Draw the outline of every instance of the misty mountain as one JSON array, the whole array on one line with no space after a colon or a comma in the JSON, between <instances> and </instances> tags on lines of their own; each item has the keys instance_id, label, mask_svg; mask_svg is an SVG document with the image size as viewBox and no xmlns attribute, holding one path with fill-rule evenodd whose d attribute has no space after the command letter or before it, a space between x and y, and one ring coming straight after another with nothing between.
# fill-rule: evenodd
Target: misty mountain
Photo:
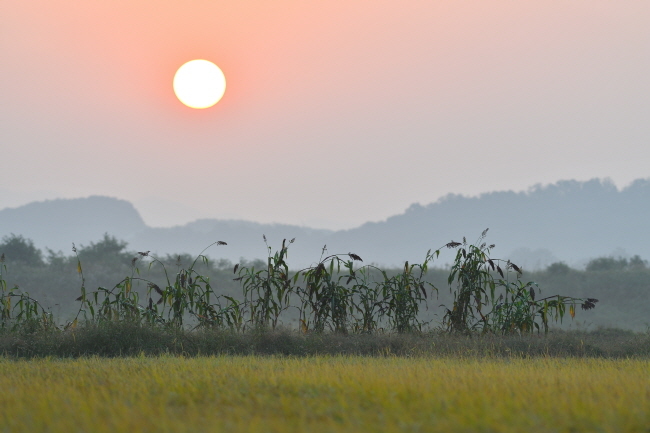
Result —
<instances>
[{"instance_id":1,"label":"misty mountain","mask_svg":"<svg viewBox=\"0 0 650 433\"><path fill-rule=\"evenodd\" d=\"M560 260L576 266L590 258L612 255L639 255L646 258L650 256L649 214L650 210L650 180L638 180L620 191L610 181L594 179L586 182L563 181L547 186L536 186L525 192L493 192L474 197L449 195L427 206L413 205L402 214L391 217L385 221L365 224L355 229L337 232L331 236L331 243L343 242L361 247L375 260L382 263L392 263L398 258L416 260L429 248L438 248L451 240L460 241L464 235L468 241L475 241L483 229L490 228L486 242L495 243L494 256L510 259L530 269L542 267Z\"/></svg>"},{"instance_id":2,"label":"misty mountain","mask_svg":"<svg viewBox=\"0 0 650 433\"><path fill-rule=\"evenodd\" d=\"M505 191L488 193L475 197L449 195L429 205L414 204L403 213L379 222L370 222L349 230L334 231L279 224L263 224L234 220L203 219L181 226L166 228L151 228L146 226L133 206L124 200L104 197L39 202L0 211L0 235L20 234L33 240L36 246L69 252L71 243L84 244L101 239L105 232L128 241L131 249L161 254L185 252L196 255L212 243L220 240L227 242L227 246L212 247L205 253L214 258L226 258L234 261L266 257L267 250L261 236L265 234L273 251L280 247L282 239L297 238L289 251L289 261L297 268L318 261L325 244L329 254L355 252L368 263L401 266L404 261L421 262L427 250L439 248L452 240L461 242L464 235L469 242L475 241L485 228L490 228L486 242L495 244L494 257L509 258L528 269L543 267L555 261L564 261L572 265L578 265L590 258L613 255L628 256L637 254L644 258L650 258L650 242L648 231L650 208L650 179L638 180L620 191L610 181L594 179L586 182L563 181L547 186L536 186L524 192ZM452 261L448 252L436 264L443 265Z\"/></svg>"},{"instance_id":3,"label":"misty mountain","mask_svg":"<svg viewBox=\"0 0 650 433\"><path fill-rule=\"evenodd\" d=\"M67 199L59 199L35 202L15 208L7 208L0 210L0 235L3 237L11 234L22 235L26 238L32 239L37 247L63 251L67 254L71 252L72 243L84 244L101 239L104 233L108 233L120 239L129 239L136 233L148 229L138 212L130 202L113 198L98 196L92 196L87 198Z\"/></svg>"}]
</instances>

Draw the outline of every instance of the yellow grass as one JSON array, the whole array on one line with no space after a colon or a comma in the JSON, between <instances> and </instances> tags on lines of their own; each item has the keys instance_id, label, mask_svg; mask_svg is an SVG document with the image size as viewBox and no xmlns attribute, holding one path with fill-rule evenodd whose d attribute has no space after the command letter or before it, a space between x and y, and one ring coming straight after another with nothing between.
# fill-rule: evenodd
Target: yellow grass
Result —
<instances>
[{"instance_id":1,"label":"yellow grass","mask_svg":"<svg viewBox=\"0 0 650 433\"><path fill-rule=\"evenodd\" d=\"M650 431L650 362L645 360L558 359L508 360L465 358L401 358L323 357L301 358L211 357L185 359L175 357L143 358L15 361L0 359L0 432L244 432L392 432L396 431L419 432L645 432Z\"/></svg>"}]
</instances>

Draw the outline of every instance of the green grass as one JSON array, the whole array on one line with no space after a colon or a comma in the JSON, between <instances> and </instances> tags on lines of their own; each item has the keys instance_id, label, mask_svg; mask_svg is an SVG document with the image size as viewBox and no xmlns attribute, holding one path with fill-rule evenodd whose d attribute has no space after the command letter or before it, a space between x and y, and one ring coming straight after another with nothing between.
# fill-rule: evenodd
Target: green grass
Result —
<instances>
[{"instance_id":1,"label":"green grass","mask_svg":"<svg viewBox=\"0 0 650 433\"><path fill-rule=\"evenodd\" d=\"M28 361L0 359L0 431L14 432L317 432L612 432L644 432L650 430L650 362L646 359L505 358L463 356L459 357L367 357L347 356L285 357L227 356L191 358L165 356L109 359L85 358L74 360L45 359Z\"/></svg>"}]
</instances>

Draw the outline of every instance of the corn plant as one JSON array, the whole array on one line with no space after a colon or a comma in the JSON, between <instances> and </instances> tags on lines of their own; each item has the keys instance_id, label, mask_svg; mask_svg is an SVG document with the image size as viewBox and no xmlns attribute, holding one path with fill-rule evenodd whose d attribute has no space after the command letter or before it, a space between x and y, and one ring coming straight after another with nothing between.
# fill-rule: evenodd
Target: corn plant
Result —
<instances>
[{"instance_id":1,"label":"corn plant","mask_svg":"<svg viewBox=\"0 0 650 433\"><path fill-rule=\"evenodd\" d=\"M81 302L80 312L85 318L96 322L107 321L127 321L166 326L172 328L182 328L190 318L195 328L218 327L226 326L232 329L241 329L243 321L240 302L228 296L222 296L215 294L208 277L202 275L194 268L199 260L207 265L208 259L203 255L204 249L187 269L181 267L172 280L164 263L147 252L139 252L140 257L132 259L133 273L110 289L100 287L91 293L87 293L81 263L78 259L77 270L81 278L81 296L76 300ZM162 268L166 282L164 288L140 276L140 270L135 266L137 259L147 257L153 258L149 266L150 270L155 264ZM133 287L133 283L145 283L147 288L146 295L148 300L145 306L140 304L140 296ZM218 241L211 245L226 245L226 242ZM157 295L159 299L154 303L153 297ZM70 324L76 326L78 318ZM223 306L222 298L227 301ZM77 252L73 245L73 252Z\"/></svg>"},{"instance_id":2,"label":"corn plant","mask_svg":"<svg viewBox=\"0 0 650 433\"><path fill-rule=\"evenodd\" d=\"M88 309L91 319L96 322L111 321L117 321L140 322L142 309L139 305L139 295L133 288L134 279L127 277L110 289L101 287L87 295L83 294L77 299Z\"/></svg>"},{"instance_id":3,"label":"corn plant","mask_svg":"<svg viewBox=\"0 0 650 433\"><path fill-rule=\"evenodd\" d=\"M244 298L246 299L249 316L249 322L252 328L276 328L280 320L280 316L289 306L290 297L293 291L288 265L286 261L289 245L293 243L296 239L291 239L288 244L283 240L281 249L272 255L272 250L267 242L266 235L262 235L268 251L267 264L265 269L256 270L254 266L250 267L236 265L234 270L239 276L234 280L241 281Z\"/></svg>"},{"instance_id":4,"label":"corn plant","mask_svg":"<svg viewBox=\"0 0 650 433\"><path fill-rule=\"evenodd\" d=\"M476 331L505 333L538 331L542 329L547 333L549 328L549 318L562 321L568 306L571 318L575 317L576 306L580 304L584 310L594 308L598 300L593 298L578 298L556 295L536 300L535 289L540 290L534 282L523 283L519 277L524 274L521 268L508 260L494 259L490 257L490 252L494 245L487 245L484 241L488 230L482 232L476 244L467 244L465 237L462 243L452 241L445 246L449 248L459 248L452 266L448 281L454 296L453 308L447 308L442 322L450 331L468 333ZM514 271L516 281L510 281Z\"/></svg>"},{"instance_id":5,"label":"corn plant","mask_svg":"<svg viewBox=\"0 0 650 433\"><path fill-rule=\"evenodd\" d=\"M110 289L100 287L96 290L89 293L86 289L85 284L85 278L81 262L74 242L72 250L76 257L77 261L77 265L76 269L81 281L80 294L76 301L80 302L80 307L74 320L67 324L65 328L75 328L81 315L87 321L89 320L97 323L107 321L121 321L140 322L143 309L139 305L139 295L133 288L133 282L141 279L133 276L125 278Z\"/></svg>"},{"instance_id":6,"label":"corn plant","mask_svg":"<svg viewBox=\"0 0 650 433\"><path fill-rule=\"evenodd\" d=\"M385 307L385 313L388 318L391 329L400 333L416 331L421 331L424 322L417 318L422 304L426 307L427 293L427 288L438 291L433 285L422 280L427 270L428 264L434 258L429 250L423 263L409 265L408 261L404 264L403 272L390 278L382 271L384 278L382 288ZM439 250L433 254L439 256Z\"/></svg>"},{"instance_id":7,"label":"corn plant","mask_svg":"<svg viewBox=\"0 0 650 433\"><path fill-rule=\"evenodd\" d=\"M297 273L294 278L294 283L302 276L303 285L297 287L296 291L300 299L300 321L303 331L311 330L317 332L323 332L327 329L334 332L347 333L349 321L355 308L353 297L355 293L348 284L354 279L353 261L364 261L357 255L352 253L344 254L335 254L324 257L327 248L324 247L318 264ZM341 267L348 270L348 274L341 274ZM346 284L342 283L342 279L347 279ZM342 259L347 256L347 260Z\"/></svg>"},{"instance_id":8,"label":"corn plant","mask_svg":"<svg viewBox=\"0 0 650 433\"><path fill-rule=\"evenodd\" d=\"M80 318L95 323L120 321L175 329L217 328L243 332L249 329L276 329L288 308L297 308L300 328L303 332L370 333L387 329L398 333L419 332L427 324L420 315L422 308L428 308L429 293L437 292L437 288L423 279L430 263L439 256L441 249L428 252L422 264L405 264L401 272L391 276L385 271L371 265L355 267L363 260L356 254L328 254L325 246L316 265L291 274L287 260L289 247L294 241L283 240L280 250L274 252L263 235L268 253L266 265L235 265L233 272L243 288L241 299L217 293L209 279L197 270L197 263L209 264L204 250L194 259L189 267L182 267L179 255L176 272L171 273L163 262L147 252L141 252L132 261L131 274L109 289L102 287L88 292L81 261L73 243L77 272L81 281L78 315L62 329L76 328ZM594 308L598 299L556 295L541 297L541 291L535 282L521 280L524 271L512 262L490 257L492 247L485 243L487 228L474 244L452 242L444 246L457 250L448 280L454 304L445 310L443 324L449 331L469 334L477 332L510 333L549 332L549 321L562 321L568 314L573 320L578 304L585 310ZM34 299L17 287L8 290L4 276L6 270L3 254L0 259L0 329L16 330L56 329L52 316ZM149 257L149 269L161 268L165 281L159 285L141 276L137 262ZM227 245L219 240L212 245Z\"/></svg>"},{"instance_id":9,"label":"corn plant","mask_svg":"<svg viewBox=\"0 0 650 433\"><path fill-rule=\"evenodd\" d=\"M383 271L375 266L369 265L362 267L356 270L352 268L353 262L348 261L344 264L348 271L346 285L353 283L350 289L353 292L354 306L352 331L356 333L371 333L380 329L382 319L386 310L383 294L383 286L372 279L373 274L382 273Z\"/></svg>"},{"instance_id":10,"label":"corn plant","mask_svg":"<svg viewBox=\"0 0 650 433\"><path fill-rule=\"evenodd\" d=\"M199 260L207 266L209 260L203 253L213 245L228 245L222 241L217 241L210 245L199 254L187 269L180 268L172 280L164 264L154 256L150 266L159 265L163 270L167 284L162 288L151 282L147 282L147 289L148 305L143 313L148 321L163 323L167 326L178 328L183 327L188 317L194 320L194 328L210 328L227 326L232 329L240 329L243 322L240 302L230 297L216 294L208 277L200 274L195 268ZM152 297L156 294L161 297L154 303ZM150 256L149 252L139 253L143 257ZM226 302L222 303L223 298Z\"/></svg>"},{"instance_id":11,"label":"corn plant","mask_svg":"<svg viewBox=\"0 0 650 433\"><path fill-rule=\"evenodd\" d=\"M5 263L5 257L4 253L0 257L0 329L4 330L33 332L40 330L50 330L56 328L51 312L49 312L36 300L30 296L28 292L23 292L17 285L9 290L4 276L7 271Z\"/></svg>"},{"instance_id":12,"label":"corn plant","mask_svg":"<svg viewBox=\"0 0 650 433\"><path fill-rule=\"evenodd\" d=\"M541 289L533 282L524 283L520 280L508 283L503 280L497 280L498 285L507 288L499 297L496 304L488 316L489 329L504 334L515 332L530 332L543 329L546 334L549 329L549 319L562 322L567 312L572 320L575 316L577 304L585 311L594 308L599 299L591 298L582 299L567 296L555 295L536 299L536 292L541 294Z\"/></svg>"}]
</instances>

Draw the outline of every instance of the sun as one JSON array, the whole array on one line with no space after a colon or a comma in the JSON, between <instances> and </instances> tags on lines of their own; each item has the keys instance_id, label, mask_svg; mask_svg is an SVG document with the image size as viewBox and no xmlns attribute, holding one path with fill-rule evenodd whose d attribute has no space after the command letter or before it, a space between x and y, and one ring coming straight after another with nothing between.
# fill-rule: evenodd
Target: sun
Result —
<instances>
[{"instance_id":1,"label":"sun","mask_svg":"<svg viewBox=\"0 0 650 433\"><path fill-rule=\"evenodd\" d=\"M182 65L177 71L174 77L173 84L174 91L178 99L184 104L189 107L197 109L203 109L208 108L216 104L222 98L226 88L226 82L224 74L218 66L209 61L201 59L197 59L188 62Z\"/></svg>"}]
</instances>

